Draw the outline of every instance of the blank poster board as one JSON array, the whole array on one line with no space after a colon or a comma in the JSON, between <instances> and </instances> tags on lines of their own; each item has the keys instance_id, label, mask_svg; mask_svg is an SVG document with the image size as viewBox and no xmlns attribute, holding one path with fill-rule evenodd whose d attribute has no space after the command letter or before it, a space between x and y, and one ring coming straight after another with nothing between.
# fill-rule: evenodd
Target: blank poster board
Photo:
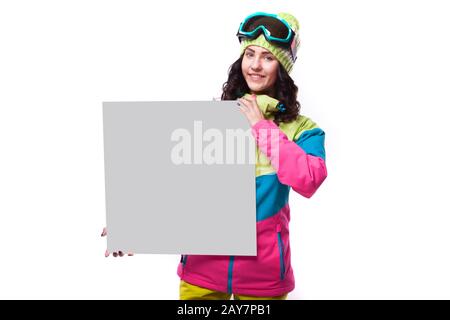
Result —
<instances>
[{"instance_id":1,"label":"blank poster board","mask_svg":"<svg viewBox=\"0 0 450 320\"><path fill-rule=\"evenodd\" d=\"M256 256L256 210L255 187L255 143L246 119L239 111L236 101L159 101L155 102L103 102L106 209L108 235L107 246L109 251L121 250L125 252L163 254L195 254Z\"/></svg>"}]
</instances>

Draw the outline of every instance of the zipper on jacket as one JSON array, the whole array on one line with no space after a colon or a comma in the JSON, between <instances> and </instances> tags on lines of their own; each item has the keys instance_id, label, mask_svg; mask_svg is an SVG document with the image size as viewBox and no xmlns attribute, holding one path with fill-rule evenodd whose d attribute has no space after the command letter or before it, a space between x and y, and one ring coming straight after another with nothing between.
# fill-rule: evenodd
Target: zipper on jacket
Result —
<instances>
[{"instance_id":1,"label":"zipper on jacket","mask_svg":"<svg viewBox=\"0 0 450 320\"><path fill-rule=\"evenodd\" d=\"M232 292L232 276L234 261L234 256L230 256L230 258L228 270L228 274L227 289L228 294L231 294Z\"/></svg>"},{"instance_id":2,"label":"zipper on jacket","mask_svg":"<svg viewBox=\"0 0 450 320\"><path fill-rule=\"evenodd\" d=\"M280 279L283 280L285 276L285 272L284 253L284 247L281 236L281 226L279 225L277 225L277 231L278 245L280 261Z\"/></svg>"},{"instance_id":3,"label":"zipper on jacket","mask_svg":"<svg viewBox=\"0 0 450 320\"><path fill-rule=\"evenodd\" d=\"M187 259L187 255L181 255L181 259L180 262L182 263L183 267L185 266Z\"/></svg>"}]
</instances>

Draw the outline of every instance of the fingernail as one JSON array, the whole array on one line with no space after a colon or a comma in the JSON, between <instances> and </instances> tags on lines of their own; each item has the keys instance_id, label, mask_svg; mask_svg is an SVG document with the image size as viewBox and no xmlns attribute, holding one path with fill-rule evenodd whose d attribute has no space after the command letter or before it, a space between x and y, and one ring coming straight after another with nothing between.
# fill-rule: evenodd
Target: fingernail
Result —
<instances>
[{"instance_id":1,"label":"fingernail","mask_svg":"<svg viewBox=\"0 0 450 320\"><path fill-rule=\"evenodd\" d=\"M108 257L110 254L108 250L106 250L105 253L105 257Z\"/></svg>"},{"instance_id":2,"label":"fingernail","mask_svg":"<svg viewBox=\"0 0 450 320\"><path fill-rule=\"evenodd\" d=\"M119 255L121 258L124 254L122 251L119 251Z\"/></svg>"},{"instance_id":3,"label":"fingernail","mask_svg":"<svg viewBox=\"0 0 450 320\"><path fill-rule=\"evenodd\" d=\"M113 256L116 257L118 256L117 252L113 252Z\"/></svg>"}]
</instances>

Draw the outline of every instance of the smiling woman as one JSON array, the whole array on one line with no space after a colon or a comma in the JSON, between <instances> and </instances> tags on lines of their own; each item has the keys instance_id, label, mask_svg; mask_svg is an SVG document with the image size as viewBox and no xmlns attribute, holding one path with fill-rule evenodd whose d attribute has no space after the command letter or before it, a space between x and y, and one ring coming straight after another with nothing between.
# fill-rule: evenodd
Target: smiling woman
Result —
<instances>
[{"instance_id":1,"label":"smiling woman","mask_svg":"<svg viewBox=\"0 0 450 320\"><path fill-rule=\"evenodd\" d=\"M223 87L222 100L235 100L241 98L247 93L264 94L276 99L283 105L283 112L273 113L273 121L278 125L283 122L288 123L296 120L300 112L300 104L297 100L298 88L289 74L297 58L296 53L300 43L299 34L299 24L296 18L289 14L285 13L274 15L263 13L256 13L247 17L241 24L237 35L241 43L241 56L230 66L228 79Z\"/></svg>"},{"instance_id":2,"label":"smiling woman","mask_svg":"<svg viewBox=\"0 0 450 320\"><path fill-rule=\"evenodd\" d=\"M300 105L297 99L298 89L289 74L296 59L296 54L299 43L299 24L295 17L284 12L276 15L258 12L247 17L240 25L237 35L241 45L241 55L230 67L227 81L223 87L222 100L239 100L240 110L247 119L257 146L256 167L256 208L257 256L229 256L183 255L177 269L180 277L180 299L230 299L232 295L236 299L286 299L288 293L294 289L295 284L291 261L291 254L289 229L290 211L288 200L291 189L308 199L315 193L327 176L324 142L325 132L312 120L300 114Z\"/></svg>"},{"instance_id":3,"label":"smiling woman","mask_svg":"<svg viewBox=\"0 0 450 320\"><path fill-rule=\"evenodd\" d=\"M251 93L260 94L266 94L270 96L275 96L275 90L274 85L277 78L279 63L270 51L258 46L248 46L245 50L241 65L242 73Z\"/></svg>"}]
</instances>

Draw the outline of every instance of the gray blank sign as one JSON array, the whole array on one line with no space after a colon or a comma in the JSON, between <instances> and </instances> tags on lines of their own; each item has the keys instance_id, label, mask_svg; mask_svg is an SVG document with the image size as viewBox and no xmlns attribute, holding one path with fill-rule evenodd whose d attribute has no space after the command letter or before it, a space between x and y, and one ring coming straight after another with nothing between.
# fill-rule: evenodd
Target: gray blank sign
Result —
<instances>
[{"instance_id":1,"label":"gray blank sign","mask_svg":"<svg viewBox=\"0 0 450 320\"><path fill-rule=\"evenodd\" d=\"M236 155L234 163L226 164L227 151L225 147L230 141L225 131L240 129L249 133L249 126L245 118L239 111L235 101L169 101L163 102L103 102L106 203L107 225L108 230L107 245L109 251L121 250L125 252L168 254L256 255L256 245L255 167L248 155L255 154L254 141L245 145L245 151L241 146L238 152L246 152L245 163L239 163ZM201 156L213 139L205 134L209 129L218 129L210 132L221 133L223 137L223 157L216 153L214 159L224 159L222 164L218 161L208 165ZM174 148L180 149L180 133L191 140L183 139L191 152L174 152L183 155L184 162L180 164L173 161ZM214 142L221 143L216 138Z\"/></svg>"}]
</instances>

